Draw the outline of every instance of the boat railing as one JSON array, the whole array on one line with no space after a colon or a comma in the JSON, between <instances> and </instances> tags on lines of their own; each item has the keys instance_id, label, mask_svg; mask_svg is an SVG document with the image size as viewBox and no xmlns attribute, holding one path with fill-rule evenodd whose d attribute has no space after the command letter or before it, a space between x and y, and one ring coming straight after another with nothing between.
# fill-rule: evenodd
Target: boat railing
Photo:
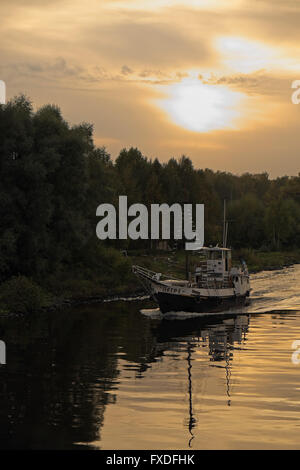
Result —
<instances>
[{"instance_id":1,"label":"boat railing","mask_svg":"<svg viewBox=\"0 0 300 470\"><path fill-rule=\"evenodd\" d=\"M199 276L198 274L197 285L201 288L217 289L232 288L233 286L232 281L228 273L224 273L222 277L216 277L214 272L212 270L211 272L205 273L201 272Z\"/></svg>"},{"instance_id":2,"label":"boat railing","mask_svg":"<svg viewBox=\"0 0 300 470\"><path fill-rule=\"evenodd\" d=\"M150 270L140 266L134 265L132 268L133 273L141 276L141 277L153 280L159 280L162 275L161 274Z\"/></svg>"},{"instance_id":3,"label":"boat railing","mask_svg":"<svg viewBox=\"0 0 300 470\"><path fill-rule=\"evenodd\" d=\"M209 280L207 281L201 281L197 283L197 285L199 288L210 289L225 289L232 288L233 286L231 282L223 282L225 281L220 282L220 281Z\"/></svg>"}]
</instances>

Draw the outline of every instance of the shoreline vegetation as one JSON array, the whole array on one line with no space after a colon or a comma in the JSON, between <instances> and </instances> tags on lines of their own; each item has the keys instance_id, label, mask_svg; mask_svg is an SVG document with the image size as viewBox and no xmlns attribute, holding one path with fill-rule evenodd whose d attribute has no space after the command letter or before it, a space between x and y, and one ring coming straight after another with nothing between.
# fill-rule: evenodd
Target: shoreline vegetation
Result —
<instances>
[{"instance_id":1,"label":"shoreline vegetation","mask_svg":"<svg viewBox=\"0 0 300 470\"><path fill-rule=\"evenodd\" d=\"M99 240L96 235L96 227L99 221L95 211L100 204L106 203L117 207L120 195L127 195L128 206L139 202L149 209L152 204L205 204L205 243L214 246L222 240L223 222L223 201L227 201L227 216L229 223L228 245L233 247L233 257L245 259L251 272L267 269L276 269L300 262L300 176L286 176L270 179L268 173L235 175L228 172L194 167L191 159L184 155L177 159L173 157L163 163L157 158L148 158L137 148L122 149L114 161L105 148L96 146L93 139L93 125L85 122L71 126L64 118L59 107L55 105L46 105L35 111L28 97L20 95L0 107L0 314L18 313L25 314L72 303L130 295L142 291L131 271L132 264L138 264L155 271L178 277L185 278L185 264L184 241L171 239L167 247L171 251L159 251L165 243L141 239L135 240ZM170 234L175 233L172 219Z\"/></svg>"},{"instance_id":2,"label":"shoreline vegetation","mask_svg":"<svg viewBox=\"0 0 300 470\"><path fill-rule=\"evenodd\" d=\"M101 282L97 283L97 279L90 281L83 279L69 280L55 289L52 284L52 292L24 276L16 276L0 285L0 316L36 313L40 310L50 311L67 306L88 303L123 300L128 299L134 300L146 295L142 287L138 285L135 277L131 272L131 264L139 264L152 270L168 274L172 277L185 278L185 252L156 252L130 255L126 258L128 262L128 272L126 277L127 281L113 287L104 286ZM232 262L238 262L242 257L246 261L249 269L250 275L256 273L264 271L280 270L300 263L300 250L285 252L257 252L248 249L237 252Z\"/></svg>"}]
</instances>

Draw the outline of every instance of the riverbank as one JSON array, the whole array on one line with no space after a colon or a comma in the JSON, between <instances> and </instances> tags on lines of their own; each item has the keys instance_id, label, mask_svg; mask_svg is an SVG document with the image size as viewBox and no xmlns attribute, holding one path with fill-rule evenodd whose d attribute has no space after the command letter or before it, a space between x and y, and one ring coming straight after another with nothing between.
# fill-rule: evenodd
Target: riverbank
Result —
<instances>
[{"instance_id":1,"label":"riverbank","mask_svg":"<svg viewBox=\"0 0 300 470\"><path fill-rule=\"evenodd\" d=\"M91 276L83 279L79 277L74 278L69 274L64 278L45 279L42 283L30 280L23 276L18 276L0 285L0 315L6 315L16 313L26 314L44 309L50 310L70 305L85 303L97 302L136 298L145 294L131 270L132 265L140 265L157 272L161 272L171 277L185 278L185 251L180 252L153 252L145 253L137 252L128 254L125 265L124 274L121 282L115 282L107 276L102 278ZM265 270L276 270L300 263L300 250L285 252L267 252L245 249L234 252L234 263L238 263L240 259L245 259L250 273L256 273ZM195 256L190 256L191 271L197 259Z\"/></svg>"},{"instance_id":2,"label":"riverbank","mask_svg":"<svg viewBox=\"0 0 300 470\"><path fill-rule=\"evenodd\" d=\"M248 268L250 273L254 273L262 271L274 270L278 270L287 267L300 263L300 250L296 250L287 252L263 252L252 250L242 250L236 254L247 262ZM237 256L235 261L238 261Z\"/></svg>"},{"instance_id":3,"label":"riverbank","mask_svg":"<svg viewBox=\"0 0 300 470\"><path fill-rule=\"evenodd\" d=\"M271 270L282 269L291 265L300 263L300 250L271 252L254 250L252 249L233 250L233 264L239 264L240 260L242 259L246 261L250 274L265 270ZM168 274L172 277L185 277L185 259L186 255L184 251L174 253L165 252L147 256L148 255L136 256L132 256L133 264L139 264L151 270ZM197 259L196 255L191 255L190 258L191 268L196 261Z\"/></svg>"}]
</instances>

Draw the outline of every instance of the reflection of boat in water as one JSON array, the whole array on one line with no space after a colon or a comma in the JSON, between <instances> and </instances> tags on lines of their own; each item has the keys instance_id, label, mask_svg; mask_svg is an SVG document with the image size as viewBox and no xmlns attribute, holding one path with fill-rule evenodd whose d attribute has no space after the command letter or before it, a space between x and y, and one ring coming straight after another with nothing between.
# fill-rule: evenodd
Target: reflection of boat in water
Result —
<instances>
[{"instance_id":1,"label":"reflection of boat in water","mask_svg":"<svg viewBox=\"0 0 300 470\"><path fill-rule=\"evenodd\" d=\"M227 401L227 405L231 406L232 382L232 370L233 352L236 348L235 343L241 344L245 340L249 325L249 315L228 314L225 316L217 316L212 318L204 317L195 319L168 321L163 318L154 328L153 332L157 341L155 349L151 351L152 360L148 357L149 362L155 361L157 357L163 356L165 351L176 350L184 351L184 356L187 362L187 383L188 405L188 415L185 423L189 433L189 438L188 445L192 448L192 442L195 436L195 432L197 425L197 411L194 405L195 391L195 381L197 381L197 362L195 362L195 357L204 347L207 351L211 362L210 366L224 369L224 392Z\"/></svg>"},{"instance_id":2,"label":"reflection of boat in water","mask_svg":"<svg viewBox=\"0 0 300 470\"><path fill-rule=\"evenodd\" d=\"M194 273L189 273L189 280L168 279L160 273L153 272L139 266L133 266L133 271L151 296L158 304L162 313L173 311L202 312L219 312L228 308L245 303L246 300L250 293L250 284L248 270L245 262L239 267L232 267L231 256L231 249L218 247L210 247L199 250L199 258Z\"/></svg>"},{"instance_id":3,"label":"reflection of boat in water","mask_svg":"<svg viewBox=\"0 0 300 470\"><path fill-rule=\"evenodd\" d=\"M240 315L235 318L229 318L221 323L201 332L201 337L204 342L208 342L209 354L212 362L211 366L216 366L216 363L225 363L221 367L225 369L226 392L227 398L227 405L231 407L232 367L233 354L234 346L234 342L241 343L248 329L249 323L249 317ZM192 344L191 342L188 342L187 349L188 354L187 358L188 366L188 384L189 406L189 410L188 427L190 436L188 445L192 448L192 442L194 438L194 428L196 427L197 421L195 411L193 405L193 388L192 365L192 354L197 346Z\"/></svg>"}]
</instances>

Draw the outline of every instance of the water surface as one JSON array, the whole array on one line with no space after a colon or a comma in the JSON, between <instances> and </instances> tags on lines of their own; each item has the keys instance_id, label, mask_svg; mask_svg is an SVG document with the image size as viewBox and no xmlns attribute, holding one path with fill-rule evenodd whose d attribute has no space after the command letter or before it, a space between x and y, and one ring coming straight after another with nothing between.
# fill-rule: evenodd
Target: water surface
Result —
<instances>
[{"instance_id":1,"label":"water surface","mask_svg":"<svg viewBox=\"0 0 300 470\"><path fill-rule=\"evenodd\" d=\"M300 366L292 362L292 343L300 338L300 265L282 271L264 272L252 276L251 304L244 309L217 316L173 314L163 318L153 304L146 302L115 302L78 307L48 314L41 314L29 319L0 320L0 338L7 342L7 364L0 366L0 448L59 449L84 448L107 449L219 449L300 448Z\"/></svg>"}]
</instances>

